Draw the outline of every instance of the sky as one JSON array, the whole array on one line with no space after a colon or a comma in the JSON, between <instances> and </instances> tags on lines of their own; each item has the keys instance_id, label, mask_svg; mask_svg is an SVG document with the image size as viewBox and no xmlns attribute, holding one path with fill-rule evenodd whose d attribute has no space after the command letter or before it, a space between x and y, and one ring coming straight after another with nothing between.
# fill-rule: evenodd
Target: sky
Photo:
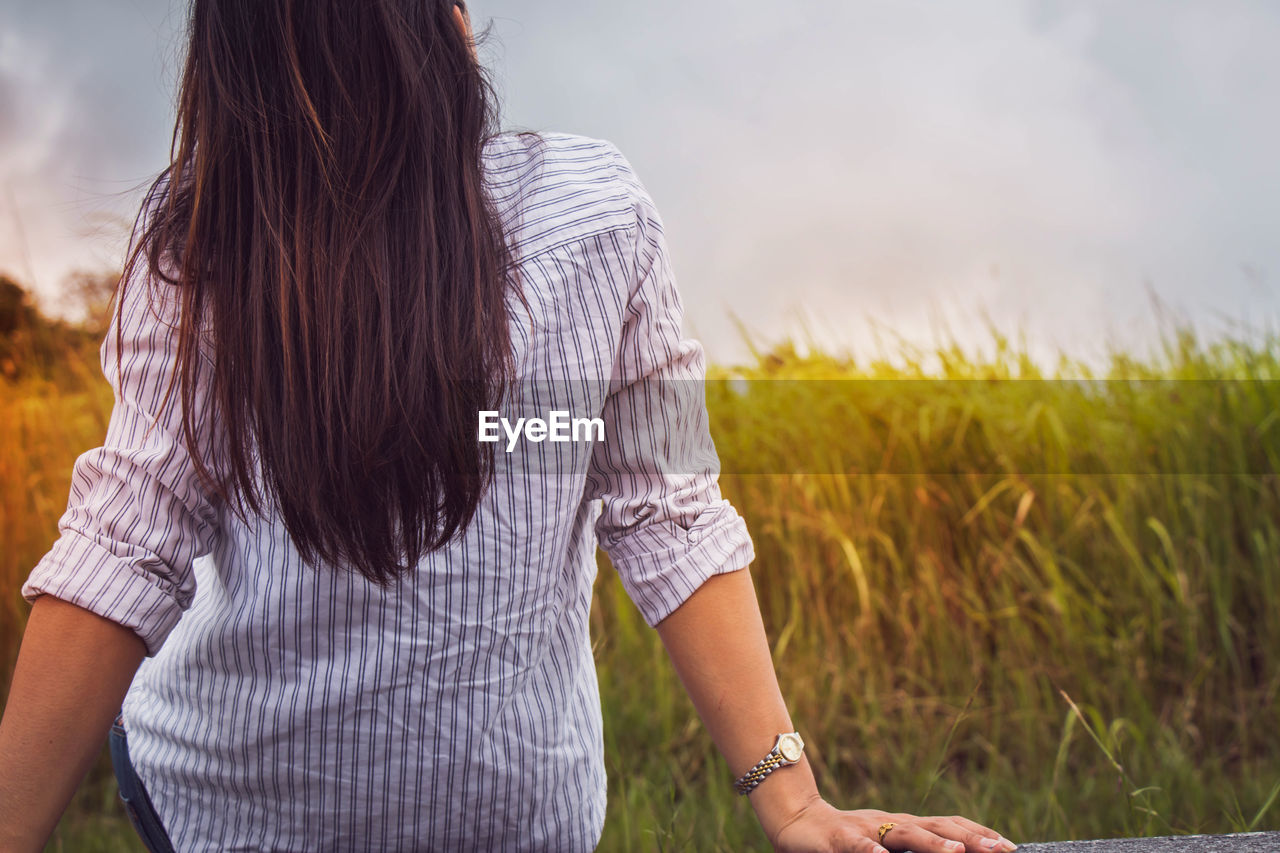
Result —
<instances>
[{"instance_id":1,"label":"sky","mask_svg":"<svg viewBox=\"0 0 1280 853\"><path fill-rule=\"evenodd\" d=\"M506 127L570 132L610 140L627 156L658 204L686 309L686 327L718 362L744 358L743 328L761 346L793 334L866 356L901 339L923 347L948 336L975 348L990 344L990 327L1017 338L1042 361L1060 353L1095 361L1109 349L1150 349L1170 322L1190 323L1207 336L1277 326L1280 292L1280 5L1269 0L866 0L571 2L564 0L470 0L475 27L492 26L480 52L498 84ZM166 164L185 4L168 0L0 0L0 270L32 284L50 307L68 271L117 264L141 188Z\"/></svg>"}]
</instances>

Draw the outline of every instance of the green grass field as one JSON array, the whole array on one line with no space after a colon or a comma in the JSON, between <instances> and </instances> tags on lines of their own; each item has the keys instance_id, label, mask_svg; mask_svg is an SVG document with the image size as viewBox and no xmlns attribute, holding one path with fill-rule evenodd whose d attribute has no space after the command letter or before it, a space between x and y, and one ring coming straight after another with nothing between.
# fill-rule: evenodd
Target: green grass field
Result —
<instances>
[{"instance_id":1,"label":"green grass field","mask_svg":"<svg viewBox=\"0 0 1280 853\"><path fill-rule=\"evenodd\" d=\"M951 349L866 366L781 346L746 369L718 369L707 392L724 471L721 487L749 521L758 554L753 570L783 687L825 795L839 806L966 814L1018 841L1280 828L1280 416L1280 350L1275 339L1200 345L1187 334L1172 334L1162 352L1140 358L1117 356L1103 372L1063 363L1056 374L1114 381L1088 384L1047 380L1000 339L991 357L976 358ZM605 718L611 805L601 850L766 850L767 845L666 660L662 647L605 565L597 580L593 630ZM112 401L101 381L0 384L0 583L6 591L0 645L7 680L25 611L17 586L54 539L74 457L100 439ZM88 779L50 849L140 850L116 805L106 761Z\"/></svg>"}]
</instances>

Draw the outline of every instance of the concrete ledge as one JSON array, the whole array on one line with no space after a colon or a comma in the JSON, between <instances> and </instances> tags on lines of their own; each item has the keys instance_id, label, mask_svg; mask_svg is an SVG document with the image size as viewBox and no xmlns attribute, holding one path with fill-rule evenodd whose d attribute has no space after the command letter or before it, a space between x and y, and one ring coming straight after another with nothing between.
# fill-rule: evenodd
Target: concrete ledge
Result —
<instances>
[{"instance_id":1,"label":"concrete ledge","mask_svg":"<svg viewBox=\"0 0 1280 853\"><path fill-rule=\"evenodd\" d=\"M1138 838L1127 838L1081 841L1019 844L1019 850L1028 853L1202 853L1280 853L1280 832L1256 832L1243 834L1223 835L1198 835Z\"/></svg>"}]
</instances>

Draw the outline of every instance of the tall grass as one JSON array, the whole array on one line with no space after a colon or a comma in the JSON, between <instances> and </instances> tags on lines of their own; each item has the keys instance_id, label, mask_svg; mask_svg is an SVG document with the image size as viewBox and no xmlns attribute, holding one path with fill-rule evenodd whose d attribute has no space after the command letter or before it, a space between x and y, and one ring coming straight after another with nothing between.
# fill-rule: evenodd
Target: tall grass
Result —
<instances>
[{"instance_id":1,"label":"tall grass","mask_svg":"<svg viewBox=\"0 0 1280 853\"><path fill-rule=\"evenodd\" d=\"M1003 340L983 359L949 347L869 365L780 347L745 368L716 370L707 399L724 470L722 489L746 517L756 544L755 578L782 685L824 793L840 806L968 814L1021 841L1194 831L1213 832L1280 827L1280 499L1277 341L1201 344L1175 333L1161 352L1141 359L1118 355L1105 371L1063 362L1054 375L1121 380L1104 383L1053 382ZM596 585L593 630L605 717L611 805L601 850L768 849L747 804L732 792L729 776L669 665L660 643L627 599L614 573L603 563ZM24 612L16 587L53 540L74 457L101 438L111 398L101 383L70 391L29 383L0 387L1 584L6 591L0 654L10 663ZM104 764L86 786L58 835L66 849L134 849L113 807Z\"/></svg>"},{"instance_id":2,"label":"tall grass","mask_svg":"<svg viewBox=\"0 0 1280 853\"><path fill-rule=\"evenodd\" d=\"M1053 375L1108 382L1053 381L1003 339L984 360L949 347L927 354L932 375L910 357L864 366L820 354L801 357L788 347L761 355L751 368L718 371L707 391L726 494L745 514L758 550L752 569L792 718L805 735L822 791L839 806L968 814L1022 840L1280 828L1280 478L1280 351L1273 340L1202 345L1180 332L1146 360L1118 354L1104 371L1064 361ZM746 805L731 793L728 770L711 747L655 642L607 570L599 578L596 632L613 799L605 849L767 849Z\"/></svg>"}]
</instances>

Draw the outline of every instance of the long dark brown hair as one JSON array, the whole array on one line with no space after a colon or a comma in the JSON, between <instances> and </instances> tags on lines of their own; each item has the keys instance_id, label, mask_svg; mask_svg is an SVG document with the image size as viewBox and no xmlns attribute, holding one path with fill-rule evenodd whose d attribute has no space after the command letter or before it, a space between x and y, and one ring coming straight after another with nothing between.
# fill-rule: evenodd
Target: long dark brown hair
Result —
<instances>
[{"instance_id":1,"label":"long dark brown hair","mask_svg":"<svg viewBox=\"0 0 1280 853\"><path fill-rule=\"evenodd\" d=\"M492 445L477 442L477 411L496 407L513 374L506 297L515 283L511 256L496 208L485 190L481 155L498 122L494 91L448 0L193 0L170 165L153 184L137 220L122 282L129 282L140 263L157 285L177 288L181 310L172 388L180 387L185 442L202 479L241 515L276 510L304 559L352 568L378 584L388 584L460 533L473 517L493 470ZM220 430L217 459L206 465L196 444L196 386L202 370ZM201 354L201 336L208 336L212 360Z\"/></svg>"}]
</instances>

